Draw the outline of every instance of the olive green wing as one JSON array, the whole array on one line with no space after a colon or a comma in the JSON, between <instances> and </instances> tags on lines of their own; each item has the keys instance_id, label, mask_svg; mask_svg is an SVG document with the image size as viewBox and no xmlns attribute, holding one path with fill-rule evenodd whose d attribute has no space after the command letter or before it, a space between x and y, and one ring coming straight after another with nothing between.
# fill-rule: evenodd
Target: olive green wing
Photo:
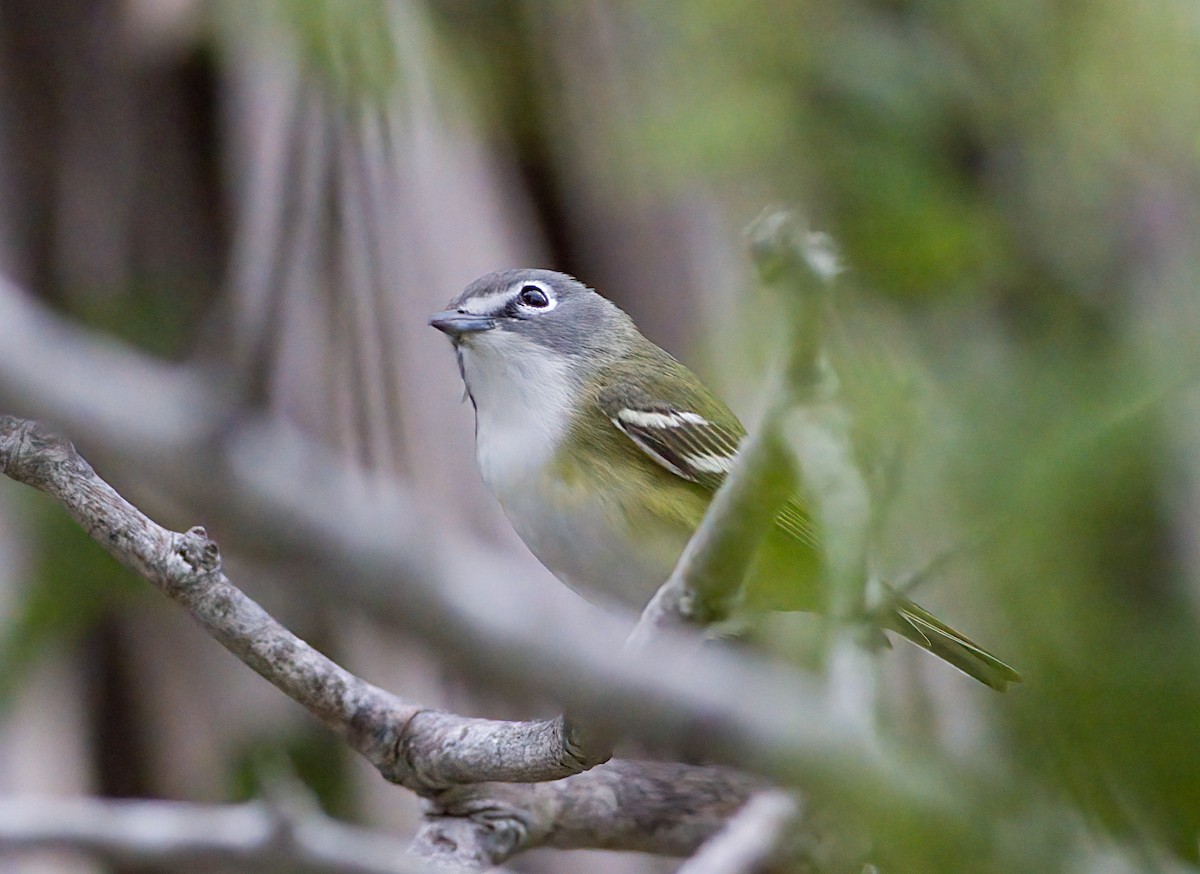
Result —
<instances>
[{"instance_id":1,"label":"olive green wing","mask_svg":"<svg viewBox=\"0 0 1200 874\"><path fill-rule=\"evenodd\" d=\"M715 492L731 468L746 432L736 417L678 362L668 357L642 362L642 366L614 374L597 399L604 415L651 459L675 475ZM907 598L898 597L882 624L994 689L1003 690L1011 683L1020 681L1020 675L1008 665ZM797 498L788 500L775 520L778 529L819 551L817 534L810 517Z\"/></svg>"},{"instance_id":2,"label":"olive green wing","mask_svg":"<svg viewBox=\"0 0 1200 874\"><path fill-rule=\"evenodd\" d=\"M649 457L675 475L715 492L731 468L746 432L734 414L702 386L697 379L672 359L671 363L684 373L672 373L668 364L666 376L687 377L670 381L672 398L666 400L664 387L625 379L621 384L600 390L598 401L605 416ZM776 517L776 527L812 547L817 547L817 536L811 520L798 499L791 498Z\"/></svg>"}]
</instances>

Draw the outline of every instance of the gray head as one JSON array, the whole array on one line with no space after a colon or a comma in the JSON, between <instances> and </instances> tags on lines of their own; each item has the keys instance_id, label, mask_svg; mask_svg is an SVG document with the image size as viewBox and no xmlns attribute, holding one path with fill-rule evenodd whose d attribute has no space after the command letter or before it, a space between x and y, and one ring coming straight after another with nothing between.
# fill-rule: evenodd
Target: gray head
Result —
<instances>
[{"instance_id":1,"label":"gray head","mask_svg":"<svg viewBox=\"0 0 1200 874\"><path fill-rule=\"evenodd\" d=\"M430 324L447 334L454 344L464 382L477 411L482 414L501 409L520 415L523 410L535 419L552 409L562 408L589 376L623 353L638 333L625 313L591 289L566 274L540 269L516 269L493 272L473 282L443 311L431 317Z\"/></svg>"},{"instance_id":2,"label":"gray head","mask_svg":"<svg viewBox=\"0 0 1200 874\"><path fill-rule=\"evenodd\" d=\"M632 323L622 311L573 277L553 271L527 268L493 272L474 281L440 313L430 318L430 324L446 333L457 346L505 342L497 337L475 337L483 332L507 334L565 356L590 358L609 349L632 328Z\"/></svg>"}]
</instances>

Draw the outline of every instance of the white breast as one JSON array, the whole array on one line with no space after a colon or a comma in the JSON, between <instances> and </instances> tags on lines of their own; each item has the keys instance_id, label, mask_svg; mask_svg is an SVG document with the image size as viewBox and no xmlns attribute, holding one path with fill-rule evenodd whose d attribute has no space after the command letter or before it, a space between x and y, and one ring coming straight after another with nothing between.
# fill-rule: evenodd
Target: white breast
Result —
<instances>
[{"instance_id":1,"label":"white breast","mask_svg":"<svg viewBox=\"0 0 1200 874\"><path fill-rule=\"evenodd\" d=\"M587 598L600 595L640 609L659 586L667 579L687 540L677 529L632 529L622 509L595 492L567 483L553 475L530 474L527 479L497 494L518 535L545 566L564 583Z\"/></svg>"},{"instance_id":2,"label":"white breast","mask_svg":"<svg viewBox=\"0 0 1200 874\"><path fill-rule=\"evenodd\" d=\"M573 385L566 363L535 344L510 332L494 330L470 336L461 348L464 376L476 409L477 460L484 480L502 502L501 491L508 485L543 467L550 462L567 430L572 412Z\"/></svg>"},{"instance_id":3,"label":"white breast","mask_svg":"<svg viewBox=\"0 0 1200 874\"><path fill-rule=\"evenodd\" d=\"M582 493L577 485L564 483L554 472L553 459L569 427L577 390L565 363L525 339L507 332L491 331L473 336L462 347L464 376L476 407L477 460L484 481L501 504L514 529L539 560L564 583L586 595L599 592L640 607L669 574L684 544L677 532L667 532L660 538L648 531L638 532L639 550L631 551L629 526L620 507L606 505L602 494Z\"/></svg>"}]
</instances>

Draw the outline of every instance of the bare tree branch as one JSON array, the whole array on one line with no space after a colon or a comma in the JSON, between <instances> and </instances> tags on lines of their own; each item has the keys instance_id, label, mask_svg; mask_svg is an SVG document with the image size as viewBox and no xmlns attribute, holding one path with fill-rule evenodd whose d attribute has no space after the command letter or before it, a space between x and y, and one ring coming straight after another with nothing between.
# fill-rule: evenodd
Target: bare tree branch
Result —
<instances>
[{"instance_id":1,"label":"bare tree branch","mask_svg":"<svg viewBox=\"0 0 1200 874\"><path fill-rule=\"evenodd\" d=\"M438 859L448 846L454 849L453 859L471 859L481 864L495 864L525 846L547 846L562 849L594 848L644 851L661 855L688 856L720 830L751 794L761 789L764 783L733 769L666 763L614 760L577 776L551 783L459 786L436 798L438 815L428 817L414 843L426 858ZM487 822L488 828L467 828L464 821Z\"/></svg>"},{"instance_id":2,"label":"bare tree branch","mask_svg":"<svg viewBox=\"0 0 1200 874\"><path fill-rule=\"evenodd\" d=\"M729 822L680 868L677 874L754 874L764 869L780 851L782 842L788 830L798 818L800 810L796 800L787 793L777 790L760 793L750 798Z\"/></svg>"},{"instance_id":3,"label":"bare tree branch","mask_svg":"<svg viewBox=\"0 0 1200 874\"><path fill-rule=\"evenodd\" d=\"M0 798L0 856L49 850L71 851L119 864L151 864L176 866L200 864L235 865L248 871L280 867L308 874L424 874L447 871L445 858L436 869L408 855L402 843L371 831L338 823L315 810L293 811L261 802L216 806L159 800L149 801L94 799Z\"/></svg>"},{"instance_id":4,"label":"bare tree branch","mask_svg":"<svg viewBox=\"0 0 1200 874\"><path fill-rule=\"evenodd\" d=\"M786 365L770 409L755 432L742 443L734 465L717 492L703 520L669 578L647 605L628 643L636 651L664 629L681 625L707 625L728 616L728 607L754 557L759 540L795 487L792 458L784 444L784 434L799 427L804 418L792 414L797 406L825 402L830 379L822 367L824 288L841 269L828 236L804 232L791 212L766 209L747 230L755 257L765 281L786 284L792 292L786 305L796 311L790 321L795 326ZM799 454L800 467L822 486L830 479L827 456L816 460ZM848 453L842 452L836 486L839 494L846 491Z\"/></svg>"},{"instance_id":5,"label":"bare tree branch","mask_svg":"<svg viewBox=\"0 0 1200 874\"><path fill-rule=\"evenodd\" d=\"M0 415L0 471L53 497L109 553L144 577L187 610L222 645L348 740L379 768L386 768L398 745L397 737L418 709L353 676L280 626L258 605L236 588L223 573L217 546L198 526L183 534L168 531L152 522L101 479L66 439L31 422ZM356 726L370 727L369 732L355 731Z\"/></svg>"},{"instance_id":6,"label":"bare tree branch","mask_svg":"<svg viewBox=\"0 0 1200 874\"><path fill-rule=\"evenodd\" d=\"M201 527L179 534L156 525L101 479L66 439L30 421L0 415L0 473L37 488L58 501L83 528L109 552L186 609L220 644L346 739L388 778L422 794L461 782L554 780L584 770L560 718L523 723L471 719L430 710L404 701L350 674L288 631L234 585L223 572L217 547Z\"/></svg>"}]
</instances>

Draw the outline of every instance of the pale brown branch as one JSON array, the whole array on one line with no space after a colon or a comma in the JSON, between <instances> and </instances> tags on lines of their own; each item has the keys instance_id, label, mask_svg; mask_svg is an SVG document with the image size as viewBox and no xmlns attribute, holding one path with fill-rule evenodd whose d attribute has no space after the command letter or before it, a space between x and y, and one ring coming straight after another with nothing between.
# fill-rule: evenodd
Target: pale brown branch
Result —
<instances>
[{"instance_id":1,"label":"pale brown branch","mask_svg":"<svg viewBox=\"0 0 1200 874\"><path fill-rule=\"evenodd\" d=\"M446 858L467 859L484 866L504 860L518 849L531 846L547 846L562 849L596 848L644 851L661 855L688 856L713 837L751 794L762 788L762 781L729 768L642 761L616 760L555 783L457 786L437 798L433 813L428 816L414 843L426 858L438 858L452 847L455 853ZM471 821L487 824L488 828L469 829L464 824Z\"/></svg>"},{"instance_id":2,"label":"pale brown branch","mask_svg":"<svg viewBox=\"0 0 1200 874\"><path fill-rule=\"evenodd\" d=\"M763 792L751 797L741 809L680 868L677 874L754 874L765 869L779 855L788 832L796 823L800 814L800 808L795 798L785 792L775 790Z\"/></svg>"},{"instance_id":3,"label":"pale brown branch","mask_svg":"<svg viewBox=\"0 0 1200 874\"><path fill-rule=\"evenodd\" d=\"M0 473L38 489L57 501L101 546L187 610L216 640L265 678L347 739L376 765L385 768L400 732L418 709L350 674L283 628L256 603L234 586L223 572L217 546L199 526L184 533L171 532L150 520L101 479L67 439L33 422L0 415ZM355 726L372 725L372 732L355 732Z\"/></svg>"},{"instance_id":4,"label":"pale brown branch","mask_svg":"<svg viewBox=\"0 0 1200 874\"><path fill-rule=\"evenodd\" d=\"M553 780L580 771L584 765L572 756L560 719L528 723L475 720L423 709L357 678L289 632L231 582L222 569L217 546L200 527L181 534L160 527L123 498L89 466L68 440L30 421L0 415L0 472L52 496L101 546L187 610L224 647L342 736L389 779L424 794L461 782Z\"/></svg>"},{"instance_id":5,"label":"pale brown branch","mask_svg":"<svg viewBox=\"0 0 1200 874\"><path fill-rule=\"evenodd\" d=\"M290 811L262 802L216 806L160 800L149 801L84 798L43 798L15 797L0 799L0 856L51 850L66 851L117 864L169 866L173 870L199 865L235 866L246 871L284 870L316 874L443 874L452 870L441 865L436 868L409 855L402 843L377 833L343 824L322 815L318 810Z\"/></svg>"}]
</instances>

